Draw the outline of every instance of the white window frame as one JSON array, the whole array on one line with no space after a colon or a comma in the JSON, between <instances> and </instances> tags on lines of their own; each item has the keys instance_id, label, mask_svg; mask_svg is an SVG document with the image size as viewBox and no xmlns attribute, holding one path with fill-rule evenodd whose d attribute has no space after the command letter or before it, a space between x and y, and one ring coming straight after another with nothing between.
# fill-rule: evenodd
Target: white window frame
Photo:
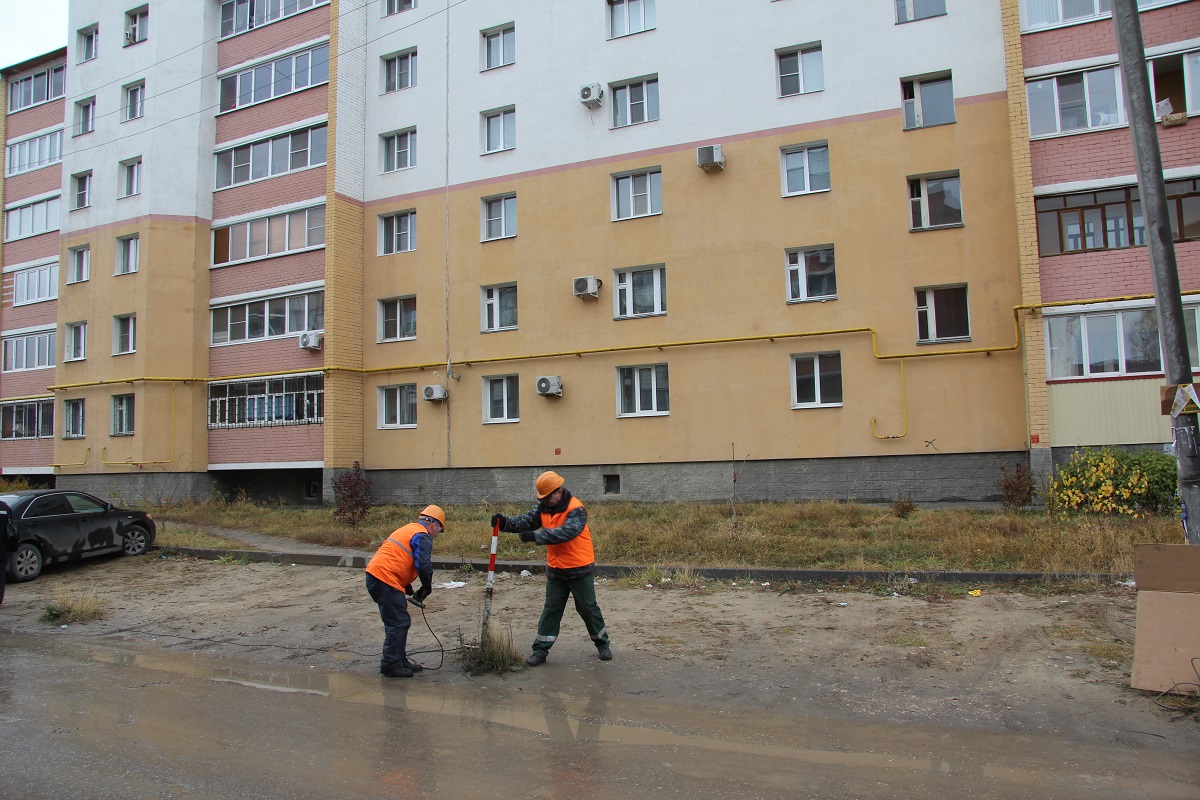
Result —
<instances>
[{"instance_id":1,"label":"white window frame","mask_svg":"<svg viewBox=\"0 0 1200 800\"><path fill-rule=\"evenodd\" d=\"M10 79L9 86L8 110L10 114L62 98L65 94L65 65L59 65L14 79ZM44 79L43 91L45 96L37 99L39 79ZM9 24L17 24L11 20Z\"/></svg>"},{"instance_id":2,"label":"white window frame","mask_svg":"<svg viewBox=\"0 0 1200 800\"><path fill-rule=\"evenodd\" d=\"M484 376L482 380L483 398L483 424L494 424L515 423L520 421L519 392L519 376L515 374L510 375ZM499 401L501 408L498 414L492 404Z\"/></svg>"},{"instance_id":3,"label":"white window frame","mask_svg":"<svg viewBox=\"0 0 1200 800\"><path fill-rule=\"evenodd\" d=\"M318 424L324 422L324 376L320 373L302 373L263 379L237 380L208 384L208 426L210 430L235 428Z\"/></svg>"},{"instance_id":4,"label":"white window frame","mask_svg":"<svg viewBox=\"0 0 1200 800\"><path fill-rule=\"evenodd\" d=\"M86 135L95 132L96 114L96 100L94 96L77 102L75 105L75 113L74 136Z\"/></svg>"},{"instance_id":5,"label":"white window frame","mask_svg":"<svg viewBox=\"0 0 1200 800\"><path fill-rule=\"evenodd\" d=\"M618 418L654 416L664 416L670 413L669 388L669 371L667 363L620 366L616 367L616 405ZM648 390L651 399L649 407L642 407L642 394ZM630 393L625 392L627 381L630 388ZM625 400L630 400L631 405L626 404Z\"/></svg>"},{"instance_id":6,"label":"white window frame","mask_svg":"<svg viewBox=\"0 0 1200 800\"><path fill-rule=\"evenodd\" d=\"M90 244L68 249L68 268L67 283L71 284L89 281L90 273Z\"/></svg>"},{"instance_id":7,"label":"white window frame","mask_svg":"<svg viewBox=\"0 0 1200 800\"><path fill-rule=\"evenodd\" d=\"M1124 94L1124 87L1118 64L1093 69L1043 76L1026 81L1026 99L1028 112L1030 139L1037 139L1068 135L1076 135L1096 130L1102 130L1125 126L1128 122ZM1092 77L1102 73L1111 73L1112 88L1115 93L1116 119L1093 123L1093 100L1094 92L1091 86ZM1063 127L1060 81L1076 77L1081 78L1083 126L1068 128ZM1050 89L1049 96L1054 109L1053 130L1035 131L1034 102L1030 92L1040 85L1047 85Z\"/></svg>"},{"instance_id":8,"label":"white window frame","mask_svg":"<svg viewBox=\"0 0 1200 800\"><path fill-rule=\"evenodd\" d=\"M629 319L652 316L661 316L667 313L665 264L656 264L618 270L614 270L614 284L616 288L613 293L614 311L614 319ZM635 310L635 277L649 274L650 280L650 310L642 311Z\"/></svg>"},{"instance_id":9,"label":"white window frame","mask_svg":"<svg viewBox=\"0 0 1200 800\"><path fill-rule=\"evenodd\" d=\"M951 73L947 72L916 78L909 78L901 81L903 115L904 113L904 130L912 130L956 123L956 110L953 92L953 78ZM950 119L941 121L925 122L925 115L926 98L924 92L927 88L932 89L943 83L949 85L951 94L950 101Z\"/></svg>"},{"instance_id":10,"label":"white window frame","mask_svg":"<svg viewBox=\"0 0 1200 800\"><path fill-rule=\"evenodd\" d=\"M782 148L780 161L782 186L782 196L786 197L831 191L831 167L829 153L829 146L827 142L815 142L801 145L790 146ZM821 185L821 181L814 182L814 161L819 168L822 158L827 171L824 173L827 185ZM791 186L790 175L793 170L802 170L803 185L797 188Z\"/></svg>"},{"instance_id":11,"label":"white window frame","mask_svg":"<svg viewBox=\"0 0 1200 800\"><path fill-rule=\"evenodd\" d=\"M85 438L86 406L84 398L63 399L63 430L62 439L76 439Z\"/></svg>"},{"instance_id":12,"label":"white window frame","mask_svg":"<svg viewBox=\"0 0 1200 800\"><path fill-rule=\"evenodd\" d=\"M399 91L416 86L418 78L418 50L415 48L381 58L383 73L382 78L383 94Z\"/></svg>"},{"instance_id":13,"label":"white window frame","mask_svg":"<svg viewBox=\"0 0 1200 800\"><path fill-rule=\"evenodd\" d=\"M121 172L121 198L136 196L141 193L142 156L120 162Z\"/></svg>"},{"instance_id":14,"label":"white window frame","mask_svg":"<svg viewBox=\"0 0 1200 800\"><path fill-rule=\"evenodd\" d=\"M968 283L916 287L915 292L917 342L921 344L970 341L971 337L970 328L970 313ZM965 334L941 333L937 330L938 303L939 293L962 290L962 313L965 317L967 330ZM926 331L926 335L922 337L922 326Z\"/></svg>"},{"instance_id":15,"label":"white window frame","mask_svg":"<svg viewBox=\"0 0 1200 800\"><path fill-rule=\"evenodd\" d=\"M144 79L123 87L122 122L132 121L143 117L145 112L146 94L146 85Z\"/></svg>"},{"instance_id":16,"label":"white window frame","mask_svg":"<svg viewBox=\"0 0 1200 800\"><path fill-rule=\"evenodd\" d=\"M4 242L32 237L60 230L59 208L60 197L56 196L5 209Z\"/></svg>"},{"instance_id":17,"label":"white window frame","mask_svg":"<svg viewBox=\"0 0 1200 800\"><path fill-rule=\"evenodd\" d=\"M66 323L64 327L64 362L85 360L87 348L87 321Z\"/></svg>"},{"instance_id":18,"label":"white window frame","mask_svg":"<svg viewBox=\"0 0 1200 800\"><path fill-rule=\"evenodd\" d=\"M78 53L77 64L84 63L98 57L98 24L94 24L78 31Z\"/></svg>"},{"instance_id":19,"label":"white window frame","mask_svg":"<svg viewBox=\"0 0 1200 800\"><path fill-rule=\"evenodd\" d=\"M609 40L656 29L656 15L655 0L607 0L609 11L608 18Z\"/></svg>"},{"instance_id":20,"label":"white window frame","mask_svg":"<svg viewBox=\"0 0 1200 800\"><path fill-rule=\"evenodd\" d=\"M135 434L135 395L131 394L111 395L111 419L110 436L131 436Z\"/></svg>"},{"instance_id":21,"label":"white window frame","mask_svg":"<svg viewBox=\"0 0 1200 800\"><path fill-rule=\"evenodd\" d=\"M793 409L842 407L844 401L843 364L841 351L825 351L827 352L793 354L790 359L791 367L791 401ZM800 398L800 376L799 371L802 364L810 364L812 369L811 378L813 385L813 399L809 400ZM826 364L833 364L836 359L836 399L834 399L834 388L830 385L832 372L821 368Z\"/></svg>"},{"instance_id":22,"label":"white window frame","mask_svg":"<svg viewBox=\"0 0 1200 800\"><path fill-rule=\"evenodd\" d=\"M304 332L324 332L324 289L314 291L296 292L257 297L252 301L210 305L210 346L234 345L249 342L295 337Z\"/></svg>"},{"instance_id":23,"label":"white window frame","mask_svg":"<svg viewBox=\"0 0 1200 800\"><path fill-rule=\"evenodd\" d=\"M415 294L401 297L386 298L378 301L378 343L415 340L417 333L417 304ZM395 336L389 336L389 324L394 324Z\"/></svg>"},{"instance_id":24,"label":"white window frame","mask_svg":"<svg viewBox=\"0 0 1200 800\"><path fill-rule=\"evenodd\" d=\"M1036 21L1031 21L1030 0L1022 0L1020 5L1022 32L1074 25L1109 18L1111 14L1111 0L1102 0L1099 4L1093 3L1092 10L1069 18L1065 17L1061 0L1049 0L1053 4L1053 8L1044 0L1037 0L1046 13ZM1177 3L1181 0L1138 0L1137 7L1141 10Z\"/></svg>"},{"instance_id":25,"label":"white window frame","mask_svg":"<svg viewBox=\"0 0 1200 800\"><path fill-rule=\"evenodd\" d=\"M216 190L247 184L294 172L301 171L326 164L328 154L327 123L302 128L215 152Z\"/></svg>"},{"instance_id":26,"label":"white window frame","mask_svg":"<svg viewBox=\"0 0 1200 800\"><path fill-rule=\"evenodd\" d=\"M818 41L776 50L777 88L780 98L796 96L821 91L825 89L822 43ZM789 63L791 59L795 59L795 68Z\"/></svg>"},{"instance_id":27,"label":"white window frame","mask_svg":"<svg viewBox=\"0 0 1200 800\"><path fill-rule=\"evenodd\" d=\"M125 25L125 46L133 45L147 40L148 36L149 14L148 4L139 8L126 12Z\"/></svg>"},{"instance_id":28,"label":"white window frame","mask_svg":"<svg viewBox=\"0 0 1200 800\"><path fill-rule=\"evenodd\" d=\"M4 403L0 405L0 439L8 441L47 438L53 438L54 422L54 401L49 398L29 401Z\"/></svg>"},{"instance_id":29,"label":"white window frame","mask_svg":"<svg viewBox=\"0 0 1200 800\"><path fill-rule=\"evenodd\" d=\"M1161 326L1152 302L1135 302L1130 303L1100 304L1072 312L1060 313L1058 309L1048 309L1045 315L1046 375L1048 380L1058 382L1136 377L1155 378L1163 374L1163 348L1161 340ZM1155 328L1153 344L1157 351L1158 363L1155 369L1130 369L1129 349L1128 345L1132 319L1136 316L1145 319L1147 314L1154 320ZM1054 327L1074 321L1078 346L1071 355L1079 357L1080 374L1056 374L1055 353L1066 344L1055 336ZM1112 320L1115 341L1107 344L1115 345L1109 361L1115 363L1115 369L1092 369L1095 365L1093 349L1105 332L1098 332L1094 338L1088 329L1102 319ZM1200 364L1200 351L1196 350L1197 336L1197 305L1184 306L1184 321L1192 364Z\"/></svg>"},{"instance_id":30,"label":"white window frame","mask_svg":"<svg viewBox=\"0 0 1200 800\"><path fill-rule=\"evenodd\" d=\"M16 271L13 276L13 290L12 305L16 307L44 302L57 299L58 277L58 263L55 261Z\"/></svg>"},{"instance_id":31,"label":"white window frame","mask_svg":"<svg viewBox=\"0 0 1200 800\"><path fill-rule=\"evenodd\" d=\"M212 253L214 268L264 259L304 251L325 248L326 205L322 204L309 207L214 227ZM225 261L217 262L219 241L222 236L226 239L225 247L228 257ZM262 252L255 254L252 250L256 243L256 234L261 234ZM284 237L281 245L272 237L280 234ZM292 240L302 238L303 242Z\"/></svg>"},{"instance_id":32,"label":"white window frame","mask_svg":"<svg viewBox=\"0 0 1200 800\"><path fill-rule=\"evenodd\" d=\"M328 83L330 44L324 43L289 55L269 60L231 74L222 75L219 80L219 93L218 114L229 113Z\"/></svg>"},{"instance_id":33,"label":"white window frame","mask_svg":"<svg viewBox=\"0 0 1200 800\"><path fill-rule=\"evenodd\" d=\"M484 333L518 329L518 290L516 281L494 285L481 287L481 307L480 330ZM513 317L510 324L505 324L502 318L509 297L510 298Z\"/></svg>"},{"instance_id":34,"label":"white window frame","mask_svg":"<svg viewBox=\"0 0 1200 800\"><path fill-rule=\"evenodd\" d=\"M136 314L125 314L113 316L112 356L123 355L136 353Z\"/></svg>"},{"instance_id":35,"label":"white window frame","mask_svg":"<svg viewBox=\"0 0 1200 800\"><path fill-rule=\"evenodd\" d=\"M382 135L383 152L382 171L385 174L412 168L416 166L417 128L411 127Z\"/></svg>"},{"instance_id":36,"label":"white window frame","mask_svg":"<svg viewBox=\"0 0 1200 800\"><path fill-rule=\"evenodd\" d=\"M315 7L328 4L328 0L283 0L282 4L279 0L224 0L221 5L220 30L219 38L223 39L238 35L284 18L296 15ZM238 15L239 7L245 9L244 13Z\"/></svg>"},{"instance_id":37,"label":"white window frame","mask_svg":"<svg viewBox=\"0 0 1200 800\"><path fill-rule=\"evenodd\" d=\"M116 254L114 276L138 273L140 253L140 234L136 233L116 238Z\"/></svg>"},{"instance_id":38,"label":"white window frame","mask_svg":"<svg viewBox=\"0 0 1200 800\"><path fill-rule=\"evenodd\" d=\"M481 71L496 69L515 63L515 23L511 23L490 29L481 31L483 64Z\"/></svg>"},{"instance_id":39,"label":"white window frame","mask_svg":"<svg viewBox=\"0 0 1200 800\"><path fill-rule=\"evenodd\" d=\"M88 170L71 176L71 211L87 208L91 205L92 170Z\"/></svg>"},{"instance_id":40,"label":"white window frame","mask_svg":"<svg viewBox=\"0 0 1200 800\"><path fill-rule=\"evenodd\" d=\"M787 293L787 303L814 302L823 302L837 299L836 278L836 256L834 244L797 248L790 248L785 251ZM822 294L810 292L809 283L811 262L816 261L818 266L823 267L826 252L828 256L828 272L832 279L832 291Z\"/></svg>"},{"instance_id":41,"label":"white window frame","mask_svg":"<svg viewBox=\"0 0 1200 800\"><path fill-rule=\"evenodd\" d=\"M961 179L958 172L940 174L908 178L910 209L910 231L936 230L963 226L962 192ZM930 216L929 181L954 181L960 205L958 220L933 224ZM917 223L918 210L920 215L919 226Z\"/></svg>"},{"instance_id":42,"label":"white window frame","mask_svg":"<svg viewBox=\"0 0 1200 800\"><path fill-rule=\"evenodd\" d=\"M896 24L903 24L947 15L945 0L895 0ZM935 5L938 10L931 11L928 6L922 7L922 3Z\"/></svg>"},{"instance_id":43,"label":"white window frame","mask_svg":"<svg viewBox=\"0 0 1200 800\"><path fill-rule=\"evenodd\" d=\"M378 253L382 256L415 251L417 247L417 211L411 209L380 216L380 248Z\"/></svg>"},{"instance_id":44,"label":"white window frame","mask_svg":"<svg viewBox=\"0 0 1200 800\"><path fill-rule=\"evenodd\" d=\"M380 4L384 17L390 16L417 8L417 0L383 0Z\"/></svg>"},{"instance_id":45,"label":"white window frame","mask_svg":"<svg viewBox=\"0 0 1200 800\"><path fill-rule=\"evenodd\" d=\"M0 342L2 353L2 371L6 373L55 368L57 340L55 329L51 329L42 330L4 337Z\"/></svg>"},{"instance_id":46,"label":"white window frame","mask_svg":"<svg viewBox=\"0 0 1200 800\"><path fill-rule=\"evenodd\" d=\"M8 144L6 150L5 173L8 177L33 171L62 162L63 129L30 137Z\"/></svg>"},{"instance_id":47,"label":"white window frame","mask_svg":"<svg viewBox=\"0 0 1200 800\"><path fill-rule=\"evenodd\" d=\"M621 128L656 121L660 118L660 105L658 87L658 76L654 75L610 85L610 97L612 97L612 129Z\"/></svg>"},{"instance_id":48,"label":"white window frame","mask_svg":"<svg viewBox=\"0 0 1200 800\"><path fill-rule=\"evenodd\" d=\"M509 107L482 113L484 154L499 152L514 149L516 145L515 116L515 107Z\"/></svg>"},{"instance_id":49,"label":"white window frame","mask_svg":"<svg viewBox=\"0 0 1200 800\"><path fill-rule=\"evenodd\" d=\"M517 233L517 196L514 192L481 199L481 241L493 241L515 237ZM493 236L493 227L498 229Z\"/></svg>"},{"instance_id":50,"label":"white window frame","mask_svg":"<svg viewBox=\"0 0 1200 800\"><path fill-rule=\"evenodd\" d=\"M417 409L418 389L415 383L378 386L377 395L377 428L382 429L413 429L417 427Z\"/></svg>"},{"instance_id":51,"label":"white window frame","mask_svg":"<svg viewBox=\"0 0 1200 800\"><path fill-rule=\"evenodd\" d=\"M660 166L631 172L612 175L611 185L612 197L612 221L618 221L662 214L662 175Z\"/></svg>"}]
</instances>

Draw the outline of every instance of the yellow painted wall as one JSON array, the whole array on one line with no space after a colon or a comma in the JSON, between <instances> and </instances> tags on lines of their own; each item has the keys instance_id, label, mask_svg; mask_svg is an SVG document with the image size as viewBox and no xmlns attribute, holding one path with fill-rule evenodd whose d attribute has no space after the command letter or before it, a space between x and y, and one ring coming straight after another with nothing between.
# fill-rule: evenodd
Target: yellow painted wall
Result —
<instances>
[{"instance_id":1,"label":"yellow painted wall","mask_svg":"<svg viewBox=\"0 0 1200 800\"><path fill-rule=\"evenodd\" d=\"M1059 383L1048 386L1050 428L1052 432L1052 445L1056 447L1114 444L1140 444L1172 441L1170 416L1146 413L1147 409L1159 410L1161 378L1140 380L1116 380Z\"/></svg>"}]
</instances>

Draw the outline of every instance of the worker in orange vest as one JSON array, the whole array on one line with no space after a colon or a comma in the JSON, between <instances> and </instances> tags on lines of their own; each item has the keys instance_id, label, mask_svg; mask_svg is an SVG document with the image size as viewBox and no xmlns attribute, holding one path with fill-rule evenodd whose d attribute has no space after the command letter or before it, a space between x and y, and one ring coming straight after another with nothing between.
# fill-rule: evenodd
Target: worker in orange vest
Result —
<instances>
[{"instance_id":1,"label":"worker in orange vest","mask_svg":"<svg viewBox=\"0 0 1200 800\"><path fill-rule=\"evenodd\" d=\"M445 514L438 505L428 505L420 513L417 522L407 524L396 530L383 542L366 567L366 588L372 599L377 603L385 632L379 672L384 676L406 678L423 669L422 665L408 659L406 648L411 619L407 607L409 594L420 604L432 592L432 572L431 561L432 541L445 527ZM420 577L421 587L413 593L412 582Z\"/></svg>"},{"instance_id":2,"label":"worker in orange vest","mask_svg":"<svg viewBox=\"0 0 1200 800\"><path fill-rule=\"evenodd\" d=\"M535 486L539 503L530 512L514 517L494 514L491 523L501 531L519 533L522 541L547 546L546 596L531 654L526 660L528 666L537 666L544 663L557 637L568 597L573 596L576 609L583 621L602 661L612 660L609 638L601 611L596 600L594 583L595 557L584 504L563 487L564 479L554 471L545 471L537 478Z\"/></svg>"}]
</instances>

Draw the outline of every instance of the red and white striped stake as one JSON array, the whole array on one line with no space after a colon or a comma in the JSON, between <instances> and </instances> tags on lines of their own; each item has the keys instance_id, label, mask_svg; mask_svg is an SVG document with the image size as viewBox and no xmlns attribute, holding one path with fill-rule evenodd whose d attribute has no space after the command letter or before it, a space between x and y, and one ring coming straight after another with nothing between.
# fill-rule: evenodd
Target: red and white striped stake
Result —
<instances>
[{"instance_id":1,"label":"red and white striped stake","mask_svg":"<svg viewBox=\"0 0 1200 800\"><path fill-rule=\"evenodd\" d=\"M490 615L494 586L495 565L499 531L498 522L493 527L491 542L488 577L485 589L484 611L482 621L480 642L481 648L486 640Z\"/></svg>"}]
</instances>

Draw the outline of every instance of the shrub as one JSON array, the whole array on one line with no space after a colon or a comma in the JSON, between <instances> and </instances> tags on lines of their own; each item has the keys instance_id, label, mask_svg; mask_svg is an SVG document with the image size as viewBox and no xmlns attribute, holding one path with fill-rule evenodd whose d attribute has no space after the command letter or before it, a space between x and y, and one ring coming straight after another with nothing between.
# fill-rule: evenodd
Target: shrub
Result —
<instances>
[{"instance_id":1,"label":"shrub","mask_svg":"<svg viewBox=\"0 0 1200 800\"><path fill-rule=\"evenodd\" d=\"M899 519L907 519L916 508L916 504L912 500L911 494L907 496L900 494L895 502L891 506L892 511Z\"/></svg>"},{"instance_id":2,"label":"shrub","mask_svg":"<svg viewBox=\"0 0 1200 800\"><path fill-rule=\"evenodd\" d=\"M1075 451L1067 464L1057 470L1049 488L1048 507L1066 512L1137 515L1175 508L1175 485L1177 481L1174 459L1164 454L1151 451L1130 452L1105 447L1100 449Z\"/></svg>"},{"instance_id":3,"label":"shrub","mask_svg":"<svg viewBox=\"0 0 1200 800\"><path fill-rule=\"evenodd\" d=\"M335 500L334 520L347 524L354 529L368 516L371 504L370 500L371 482L366 476L360 464L357 460L351 469L336 476L332 482Z\"/></svg>"},{"instance_id":4,"label":"shrub","mask_svg":"<svg viewBox=\"0 0 1200 800\"><path fill-rule=\"evenodd\" d=\"M1008 465L1000 465L1000 476L996 484L1002 493L1002 505L1007 508L1021 508L1031 503L1035 492L1033 474L1031 470L1020 464L1015 464L1010 472Z\"/></svg>"},{"instance_id":5,"label":"shrub","mask_svg":"<svg viewBox=\"0 0 1200 800\"><path fill-rule=\"evenodd\" d=\"M1178 484L1178 463L1174 456L1151 450L1141 450L1130 454L1131 462L1146 474L1148 481L1147 490L1144 501L1144 507L1151 511L1175 513L1179 512Z\"/></svg>"}]
</instances>

